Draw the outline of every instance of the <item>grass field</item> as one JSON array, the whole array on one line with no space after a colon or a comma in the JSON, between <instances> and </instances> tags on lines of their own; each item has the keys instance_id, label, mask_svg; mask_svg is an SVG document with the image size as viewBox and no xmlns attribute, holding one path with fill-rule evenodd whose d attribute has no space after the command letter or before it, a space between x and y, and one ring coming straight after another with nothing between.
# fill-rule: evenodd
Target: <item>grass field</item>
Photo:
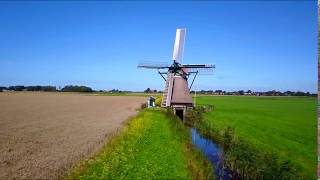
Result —
<instances>
[{"instance_id":1,"label":"grass field","mask_svg":"<svg viewBox=\"0 0 320 180\"><path fill-rule=\"evenodd\" d=\"M317 118L316 109L317 101L315 97L251 97L229 96L203 96L196 99L197 103L202 104L209 104L214 105L214 111L204 114L204 122L205 126L218 129L224 129L228 126L235 128L235 133L240 139L244 140L258 149L262 151L271 151L275 152L281 157L289 159L301 167L302 175L311 179L315 178L316 174L316 162L317 164L316 153Z\"/></svg>"},{"instance_id":2,"label":"grass field","mask_svg":"<svg viewBox=\"0 0 320 180\"><path fill-rule=\"evenodd\" d=\"M94 158L80 165L73 170L68 178L71 179L157 179L206 179L211 175L212 168L209 163L205 160L201 154L192 147L189 131L182 123L174 117L167 114L159 110L143 110L138 116L129 121L128 125L117 135L108 142L100 154Z\"/></svg>"}]
</instances>

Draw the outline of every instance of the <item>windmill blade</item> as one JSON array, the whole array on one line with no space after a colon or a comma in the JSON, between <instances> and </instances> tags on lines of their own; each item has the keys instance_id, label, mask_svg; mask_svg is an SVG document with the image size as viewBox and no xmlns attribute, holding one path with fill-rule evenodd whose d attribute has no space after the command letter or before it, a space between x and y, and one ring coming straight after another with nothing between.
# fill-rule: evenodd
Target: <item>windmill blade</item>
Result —
<instances>
[{"instance_id":1,"label":"windmill blade","mask_svg":"<svg viewBox=\"0 0 320 180\"><path fill-rule=\"evenodd\" d=\"M177 29L176 32L176 34L174 46L173 55L172 59L176 61L181 62L182 60L183 53L184 47L185 37L186 33L186 29Z\"/></svg>"},{"instance_id":2,"label":"windmill blade","mask_svg":"<svg viewBox=\"0 0 320 180\"><path fill-rule=\"evenodd\" d=\"M215 65L207 64L186 64L181 66L184 68L194 68L203 69L201 68L206 69L210 69L211 67L211 69L215 68Z\"/></svg>"},{"instance_id":3,"label":"windmill blade","mask_svg":"<svg viewBox=\"0 0 320 180\"><path fill-rule=\"evenodd\" d=\"M212 68L204 68L206 69L202 68L188 68L188 72L189 74L198 73L200 75L212 75L214 71L213 70Z\"/></svg>"},{"instance_id":4,"label":"windmill blade","mask_svg":"<svg viewBox=\"0 0 320 180\"><path fill-rule=\"evenodd\" d=\"M150 63L139 63L137 67L139 68L154 69L164 69L169 68L169 65L165 63L152 63L148 62Z\"/></svg>"},{"instance_id":5,"label":"windmill blade","mask_svg":"<svg viewBox=\"0 0 320 180\"><path fill-rule=\"evenodd\" d=\"M182 65L183 68L188 69L188 73L198 73L202 75L211 75L213 74L213 70L215 67L215 65L203 64L185 64L187 65Z\"/></svg>"}]
</instances>

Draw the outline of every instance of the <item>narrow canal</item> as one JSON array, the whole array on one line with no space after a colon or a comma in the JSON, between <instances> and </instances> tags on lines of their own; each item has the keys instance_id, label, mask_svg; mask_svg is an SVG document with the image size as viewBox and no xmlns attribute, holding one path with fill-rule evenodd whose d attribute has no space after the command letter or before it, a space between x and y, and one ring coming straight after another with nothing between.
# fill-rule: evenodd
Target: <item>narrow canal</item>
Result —
<instances>
[{"instance_id":1,"label":"narrow canal","mask_svg":"<svg viewBox=\"0 0 320 180\"><path fill-rule=\"evenodd\" d=\"M216 177L216 179L228 180L235 179L233 178L232 177L232 172L229 170L224 168L223 165L223 151L221 147L217 144L211 140L204 137L200 135L196 129L192 128L191 129L192 142L196 148L203 152L206 157L212 164L214 169L213 170Z\"/></svg>"}]
</instances>

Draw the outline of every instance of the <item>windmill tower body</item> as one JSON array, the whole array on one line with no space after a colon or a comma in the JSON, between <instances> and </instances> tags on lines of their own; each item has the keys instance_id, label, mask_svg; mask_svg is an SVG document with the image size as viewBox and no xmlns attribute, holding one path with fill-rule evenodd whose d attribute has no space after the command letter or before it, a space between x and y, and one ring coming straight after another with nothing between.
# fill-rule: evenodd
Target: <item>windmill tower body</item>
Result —
<instances>
[{"instance_id":1,"label":"windmill tower body","mask_svg":"<svg viewBox=\"0 0 320 180\"><path fill-rule=\"evenodd\" d=\"M193 103L192 99L188 85L186 70L186 68L183 72L182 68L180 71L172 72L168 71L167 78L167 80L165 84L165 87L162 100L162 107L167 107L172 106L181 108L185 109L188 107L193 107ZM184 29L178 29L177 28L175 41L174 45L173 56L172 58L174 62L181 62L183 54L186 30Z\"/></svg>"},{"instance_id":2,"label":"windmill tower body","mask_svg":"<svg viewBox=\"0 0 320 180\"><path fill-rule=\"evenodd\" d=\"M165 81L165 87L163 92L163 96L161 106L164 107L172 107L174 111L179 117L183 118L184 113L190 108L194 107L192 97L190 93L190 89L192 85L194 80L200 69L213 69L215 65L191 64L181 64L184 48L186 29L177 29L176 34L173 53L173 63L171 66L157 65L151 65L141 64L137 67L152 69L157 69L159 74L162 76ZM196 73L189 89L188 84L188 78L191 73ZM161 69L168 69L168 72L160 72ZM162 75L165 74L166 78Z\"/></svg>"},{"instance_id":3,"label":"windmill tower body","mask_svg":"<svg viewBox=\"0 0 320 180\"><path fill-rule=\"evenodd\" d=\"M160 105L163 107L175 106L179 106L192 107L193 105L192 97L191 97L189 88L187 80L183 77L178 75L174 75L173 73L168 73L167 77L167 81L165 83L165 88L163 92L162 104Z\"/></svg>"}]
</instances>

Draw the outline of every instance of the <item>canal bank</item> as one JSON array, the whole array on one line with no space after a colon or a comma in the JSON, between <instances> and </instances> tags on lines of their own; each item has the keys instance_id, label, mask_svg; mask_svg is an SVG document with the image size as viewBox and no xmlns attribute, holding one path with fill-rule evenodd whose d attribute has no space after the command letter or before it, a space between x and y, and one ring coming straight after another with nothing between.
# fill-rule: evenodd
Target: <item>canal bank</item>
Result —
<instances>
[{"instance_id":1,"label":"canal bank","mask_svg":"<svg viewBox=\"0 0 320 180\"><path fill-rule=\"evenodd\" d=\"M191 135L189 129L175 116L169 111L151 108L142 110L139 115L129 120L126 126L111 138L101 152L90 159L79 163L70 173L67 179L214 179L212 172L212 167L209 161L205 159L204 155L193 146L191 140Z\"/></svg>"},{"instance_id":2,"label":"canal bank","mask_svg":"<svg viewBox=\"0 0 320 180\"><path fill-rule=\"evenodd\" d=\"M215 119L206 119L209 118L214 118L215 111L207 111L206 108L198 107L189 113L186 119L184 120L187 126L190 126L196 129L196 134L201 134L200 137L205 137L204 140L208 145L208 140L213 143L217 147L221 147L219 151L223 153L223 167L231 174L233 179L241 178L242 179L303 179L301 168L287 158L280 157L279 155L270 149L258 149L255 145L244 140L238 136L235 129L231 127L220 128L213 123ZM202 151L206 154L206 149ZM214 174L219 175L219 171ZM209 117L207 114L214 115ZM254 128L250 130L254 132ZM211 156L207 156L209 160ZM221 163L217 165L221 167ZM214 160L212 164L215 164Z\"/></svg>"}]
</instances>

